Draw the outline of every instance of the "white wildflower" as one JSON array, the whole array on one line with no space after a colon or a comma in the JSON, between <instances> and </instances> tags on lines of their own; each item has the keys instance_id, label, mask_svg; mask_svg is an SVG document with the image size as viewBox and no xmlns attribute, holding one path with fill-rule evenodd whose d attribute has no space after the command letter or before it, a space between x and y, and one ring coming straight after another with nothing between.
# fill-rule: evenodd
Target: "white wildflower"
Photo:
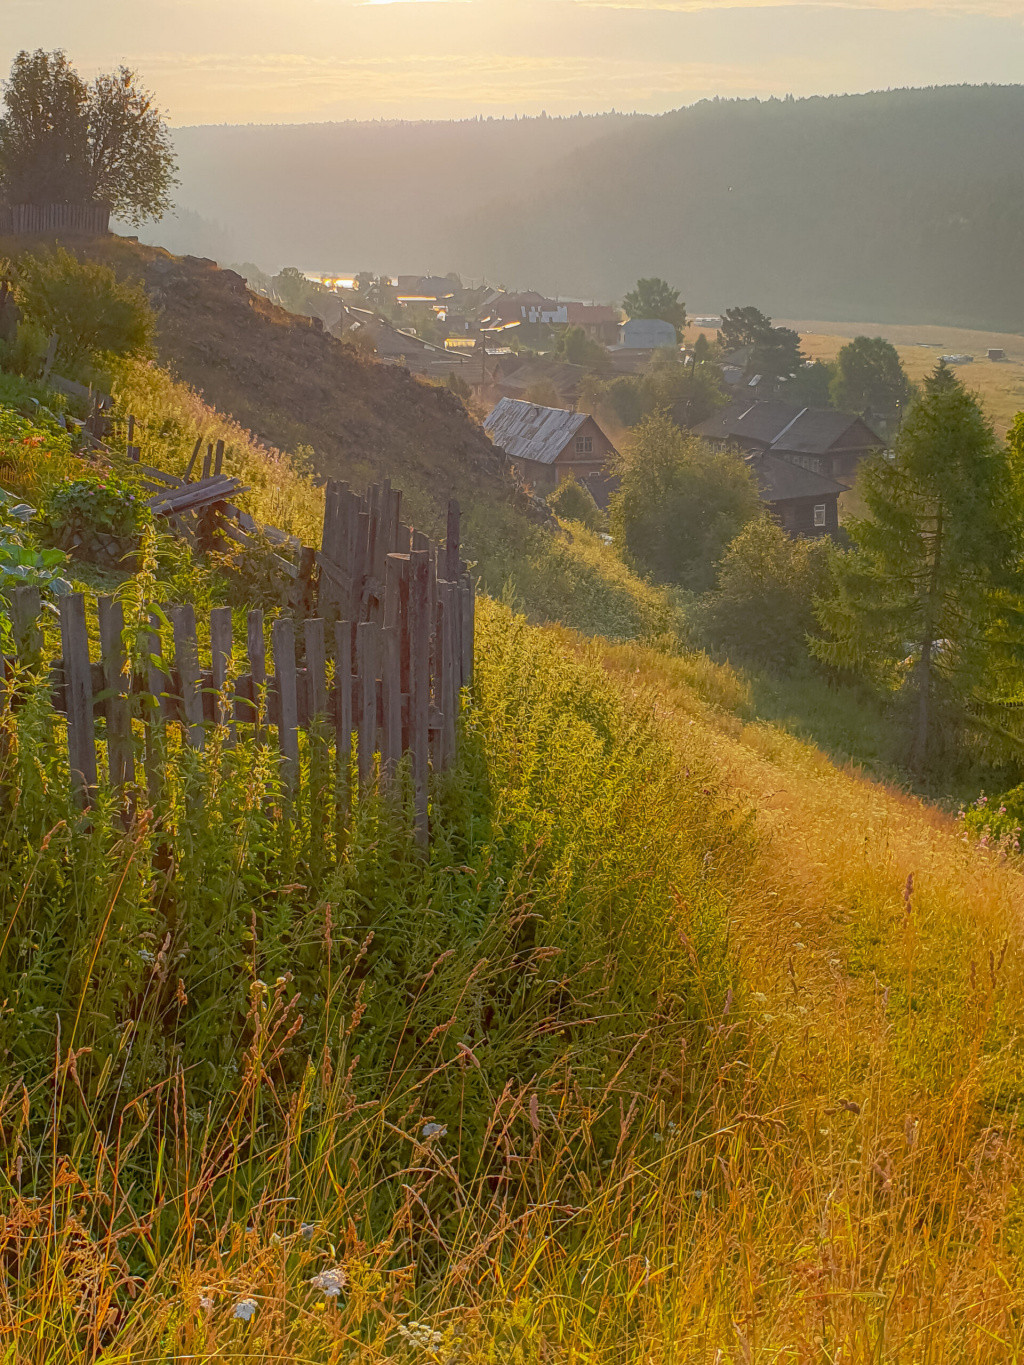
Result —
<instances>
[{"instance_id":1,"label":"white wildflower","mask_svg":"<svg viewBox=\"0 0 1024 1365\"><path fill-rule=\"evenodd\" d=\"M442 1137L446 1135L448 1130L446 1125L434 1123L425 1123L422 1129L422 1136L425 1138Z\"/></svg>"},{"instance_id":2,"label":"white wildflower","mask_svg":"<svg viewBox=\"0 0 1024 1365\"><path fill-rule=\"evenodd\" d=\"M310 1279L308 1283L314 1288L319 1290L328 1298L338 1297L347 1282L347 1275L343 1268L335 1267L321 1272Z\"/></svg>"},{"instance_id":3,"label":"white wildflower","mask_svg":"<svg viewBox=\"0 0 1024 1365\"><path fill-rule=\"evenodd\" d=\"M232 1317L248 1323L257 1311L257 1304L255 1300L247 1297L240 1300L235 1304Z\"/></svg>"}]
</instances>

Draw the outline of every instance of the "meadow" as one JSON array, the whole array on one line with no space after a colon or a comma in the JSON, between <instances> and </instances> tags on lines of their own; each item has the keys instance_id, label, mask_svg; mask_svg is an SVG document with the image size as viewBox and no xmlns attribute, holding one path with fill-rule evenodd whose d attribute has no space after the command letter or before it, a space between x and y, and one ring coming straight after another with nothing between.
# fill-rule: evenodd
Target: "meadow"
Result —
<instances>
[{"instance_id":1,"label":"meadow","mask_svg":"<svg viewBox=\"0 0 1024 1365\"><path fill-rule=\"evenodd\" d=\"M386 806L369 795L325 860L305 818L284 826L263 799L261 751L179 756L170 808L125 830L102 808L85 821L67 801L65 776L15 735L42 713L5 720L3 1123L6 1183L0 1337L10 1362L226 1360L734 1362L1011 1360L1024 1352L1020 1191L1021 876L1015 857L978 847L957 821L846 769L779 729L732 714L742 688L729 671L703 660L541 629L482 599L476 684L465 705L461 769L435 792L435 838L425 863L396 834Z\"/></svg>"}]
</instances>

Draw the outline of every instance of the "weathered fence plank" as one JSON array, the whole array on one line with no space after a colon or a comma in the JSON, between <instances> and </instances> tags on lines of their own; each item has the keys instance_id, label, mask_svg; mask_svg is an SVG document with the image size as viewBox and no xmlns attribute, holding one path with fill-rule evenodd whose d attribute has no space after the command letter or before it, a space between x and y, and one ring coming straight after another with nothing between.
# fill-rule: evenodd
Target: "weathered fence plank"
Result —
<instances>
[{"instance_id":1,"label":"weathered fence plank","mask_svg":"<svg viewBox=\"0 0 1024 1365\"><path fill-rule=\"evenodd\" d=\"M61 597L59 606L68 729L69 760L72 785L77 800L84 806L91 804L97 783L97 773L91 668L84 596L80 594L68 594Z\"/></svg>"},{"instance_id":2,"label":"weathered fence plank","mask_svg":"<svg viewBox=\"0 0 1024 1365\"><path fill-rule=\"evenodd\" d=\"M124 617L122 604L111 596L101 596L97 600L101 656L105 689L110 695L105 702L109 781L117 788L122 789L134 780L134 748L132 736L130 700L127 694L130 683L127 673L127 657L123 641Z\"/></svg>"}]
</instances>

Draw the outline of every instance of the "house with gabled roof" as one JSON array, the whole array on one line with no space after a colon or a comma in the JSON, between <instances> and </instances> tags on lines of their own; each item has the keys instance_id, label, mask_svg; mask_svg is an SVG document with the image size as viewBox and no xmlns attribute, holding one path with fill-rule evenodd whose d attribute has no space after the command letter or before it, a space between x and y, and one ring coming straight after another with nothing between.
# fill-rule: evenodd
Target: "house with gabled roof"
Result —
<instances>
[{"instance_id":1,"label":"house with gabled roof","mask_svg":"<svg viewBox=\"0 0 1024 1365\"><path fill-rule=\"evenodd\" d=\"M587 486L600 506L606 507L614 485L608 467L616 455L614 446L591 415L558 408L545 407L525 401L503 397L484 421L484 429L518 472L542 494L553 491L562 480L571 476Z\"/></svg>"},{"instance_id":2,"label":"house with gabled roof","mask_svg":"<svg viewBox=\"0 0 1024 1365\"><path fill-rule=\"evenodd\" d=\"M745 460L752 474L760 496L782 528L794 537L811 538L835 534L839 528L838 499L846 490L845 485L805 468L765 449L747 454Z\"/></svg>"},{"instance_id":3,"label":"house with gabled roof","mask_svg":"<svg viewBox=\"0 0 1024 1365\"><path fill-rule=\"evenodd\" d=\"M860 461L868 454L885 447L885 442L861 417L828 409L815 409L777 400L752 401L741 397L693 428L693 433L719 448L731 447L744 451L768 451L808 470L849 487L853 484Z\"/></svg>"}]
</instances>

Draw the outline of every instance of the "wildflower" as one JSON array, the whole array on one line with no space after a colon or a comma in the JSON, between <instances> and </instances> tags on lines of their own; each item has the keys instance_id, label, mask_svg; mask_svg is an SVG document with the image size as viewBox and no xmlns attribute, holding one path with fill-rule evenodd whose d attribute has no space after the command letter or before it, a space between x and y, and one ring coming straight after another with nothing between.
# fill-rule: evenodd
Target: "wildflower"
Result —
<instances>
[{"instance_id":1,"label":"wildflower","mask_svg":"<svg viewBox=\"0 0 1024 1365\"><path fill-rule=\"evenodd\" d=\"M425 1138L442 1137L446 1135L448 1130L446 1125L434 1123L425 1123L422 1129L422 1136Z\"/></svg>"},{"instance_id":2,"label":"wildflower","mask_svg":"<svg viewBox=\"0 0 1024 1365\"><path fill-rule=\"evenodd\" d=\"M759 1004L763 1004L767 1002L767 996L761 992L753 992L753 1000Z\"/></svg>"},{"instance_id":3,"label":"wildflower","mask_svg":"<svg viewBox=\"0 0 1024 1365\"><path fill-rule=\"evenodd\" d=\"M318 1226L314 1223L304 1223L300 1225L301 1236L308 1241L312 1239Z\"/></svg>"},{"instance_id":4,"label":"wildflower","mask_svg":"<svg viewBox=\"0 0 1024 1365\"><path fill-rule=\"evenodd\" d=\"M212 1296L208 1294L203 1294L199 1296L198 1304L199 1308L205 1312L211 1311L214 1305L214 1301Z\"/></svg>"},{"instance_id":5,"label":"wildflower","mask_svg":"<svg viewBox=\"0 0 1024 1365\"><path fill-rule=\"evenodd\" d=\"M335 1267L319 1273L308 1281L312 1287L321 1291L326 1298L338 1297L347 1282L347 1276L343 1268Z\"/></svg>"},{"instance_id":6,"label":"wildflower","mask_svg":"<svg viewBox=\"0 0 1024 1365\"><path fill-rule=\"evenodd\" d=\"M251 1320L257 1310L257 1302L253 1299L248 1297L240 1300L235 1304L232 1316L247 1323Z\"/></svg>"},{"instance_id":7,"label":"wildflower","mask_svg":"<svg viewBox=\"0 0 1024 1365\"><path fill-rule=\"evenodd\" d=\"M412 1344L425 1350L435 1349L442 1344L443 1338L441 1333L431 1329L428 1323L410 1322L406 1325L400 1324L398 1330L403 1337Z\"/></svg>"}]
</instances>

